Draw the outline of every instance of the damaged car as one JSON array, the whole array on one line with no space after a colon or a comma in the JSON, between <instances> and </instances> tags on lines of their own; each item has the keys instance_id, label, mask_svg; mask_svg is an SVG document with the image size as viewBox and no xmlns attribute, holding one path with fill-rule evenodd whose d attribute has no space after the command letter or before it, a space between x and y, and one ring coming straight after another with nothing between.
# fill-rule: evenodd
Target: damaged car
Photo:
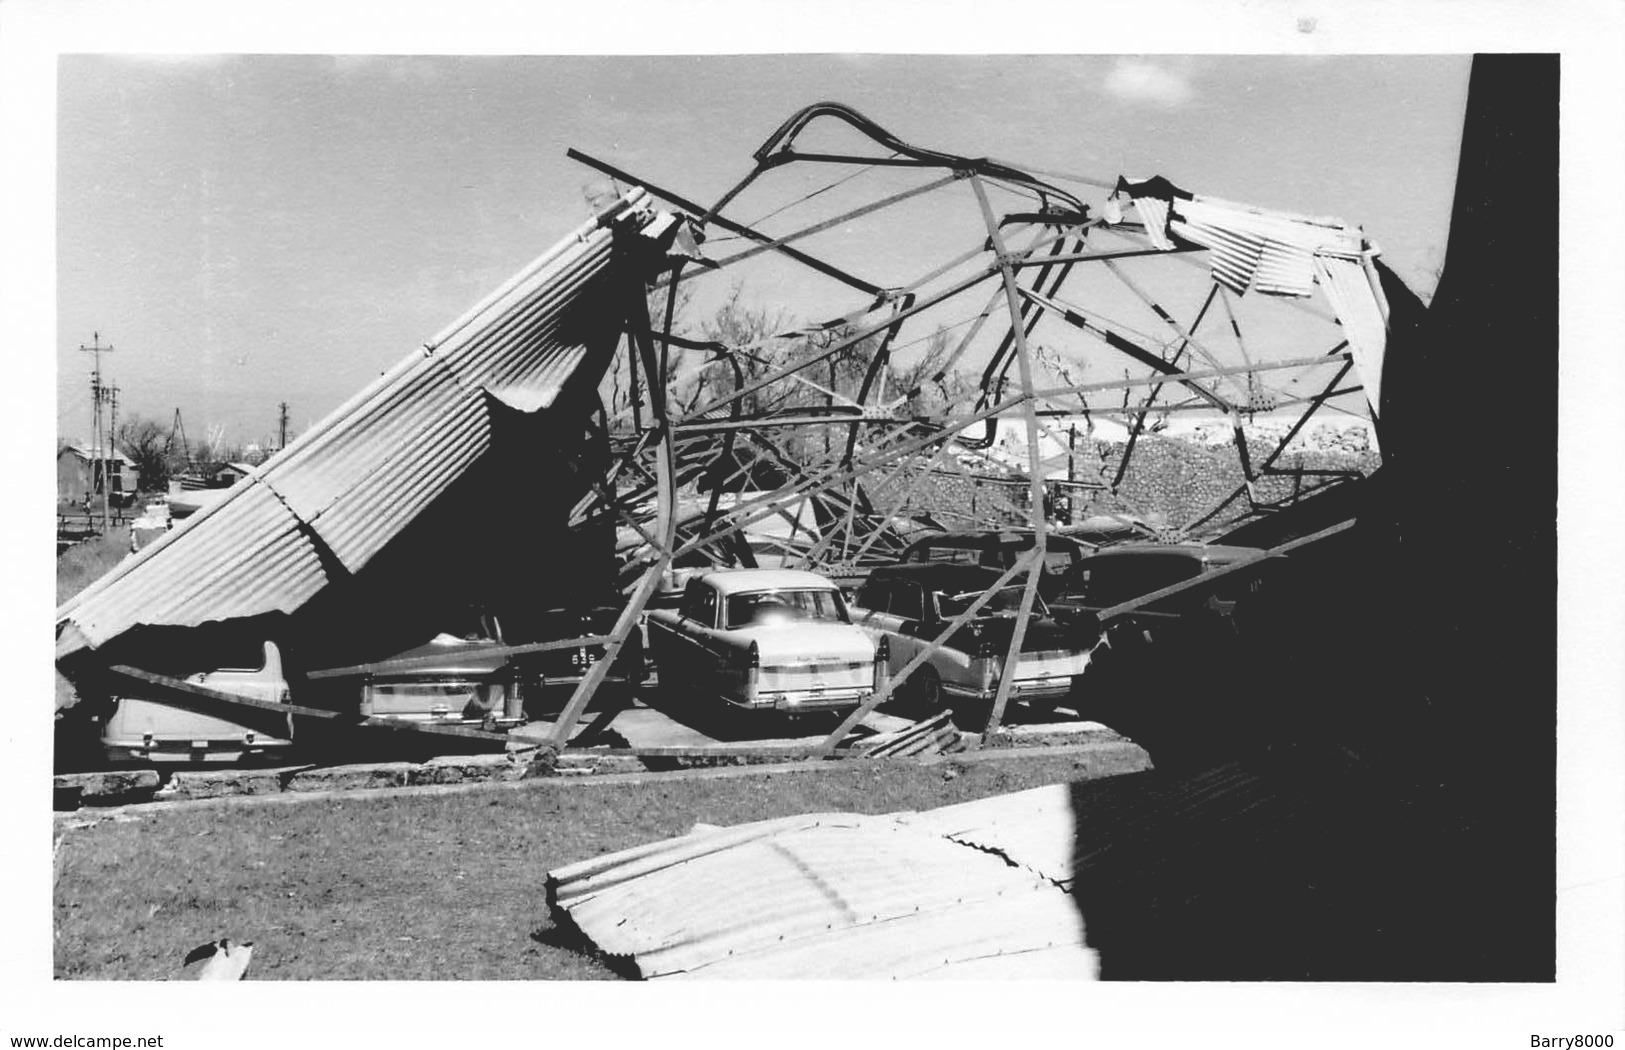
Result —
<instances>
[{"instance_id":1,"label":"damaged car","mask_svg":"<svg viewBox=\"0 0 1625 1050\"><path fill-rule=\"evenodd\" d=\"M361 717L383 717L442 724L457 724L493 729L513 727L525 722L524 705L527 683L507 654L500 623L489 613L470 614L461 623L453 624L424 643L387 658L331 676L341 682L354 683Z\"/></svg>"},{"instance_id":2,"label":"damaged car","mask_svg":"<svg viewBox=\"0 0 1625 1050\"><path fill-rule=\"evenodd\" d=\"M895 674L929 646L931 641L1000 579L1002 570L967 564L915 564L876 567L858 592L853 613L856 622L888 645L891 674ZM930 711L944 707L950 699L984 705L995 698L1025 585L1016 583L999 588L971 619L936 647L900 687L903 697ZM1088 665L1093 638L1053 619L1041 595L1035 595L1032 613L1024 634L1010 698L1046 708L1069 695Z\"/></svg>"},{"instance_id":3,"label":"damaged car","mask_svg":"<svg viewBox=\"0 0 1625 1050\"><path fill-rule=\"evenodd\" d=\"M110 697L112 706L102 723L100 741L105 758L111 763L214 764L270 759L292 750L291 732L268 733L223 717L189 710L160 698L121 690ZM284 675L280 650L272 640L263 642L261 666L252 668L223 668L192 674L184 679L187 683L234 695L281 704L290 703L289 685Z\"/></svg>"}]
</instances>

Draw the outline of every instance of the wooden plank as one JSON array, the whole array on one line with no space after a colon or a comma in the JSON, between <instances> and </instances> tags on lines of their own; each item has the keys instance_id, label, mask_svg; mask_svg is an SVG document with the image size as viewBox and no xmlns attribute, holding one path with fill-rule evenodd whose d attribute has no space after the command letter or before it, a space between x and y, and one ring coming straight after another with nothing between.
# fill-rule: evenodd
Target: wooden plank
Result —
<instances>
[{"instance_id":1,"label":"wooden plank","mask_svg":"<svg viewBox=\"0 0 1625 1050\"><path fill-rule=\"evenodd\" d=\"M490 731L468 726L452 724L425 722L382 716L375 716L366 719L357 724L356 728L377 730L414 732L434 736L442 736L484 741L504 746L516 741L504 733Z\"/></svg>"},{"instance_id":2,"label":"wooden plank","mask_svg":"<svg viewBox=\"0 0 1625 1050\"><path fill-rule=\"evenodd\" d=\"M246 712L266 712L310 718L333 719L341 717L339 712L253 698L220 691L164 675L146 671L127 665L112 665L108 670L117 675L138 681L172 698L177 706L187 710L224 717Z\"/></svg>"},{"instance_id":3,"label":"wooden plank","mask_svg":"<svg viewBox=\"0 0 1625 1050\"><path fill-rule=\"evenodd\" d=\"M409 670L422 666L433 666L445 663L448 658L495 655L512 656L603 644L611 639L606 635L592 635L574 638L513 645L496 644L463 650L454 654L432 654L400 660L389 660L307 672L306 678L315 679L393 673Z\"/></svg>"}]
</instances>

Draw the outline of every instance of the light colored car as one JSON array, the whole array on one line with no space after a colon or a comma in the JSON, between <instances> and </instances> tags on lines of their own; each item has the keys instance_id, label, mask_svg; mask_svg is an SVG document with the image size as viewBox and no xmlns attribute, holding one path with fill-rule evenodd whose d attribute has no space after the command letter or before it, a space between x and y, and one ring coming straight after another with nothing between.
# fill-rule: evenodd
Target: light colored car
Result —
<instances>
[{"instance_id":1,"label":"light colored car","mask_svg":"<svg viewBox=\"0 0 1625 1050\"><path fill-rule=\"evenodd\" d=\"M998 579L1001 570L971 565L910 563L875 568L859 590L852 611L856 623L888 642L890 671L895 675ZM929 708L943 707L948 698L986 703L995 697L1024 587L1018 583L1003 587L969 622L955 632L901 685L902 694ZM1089 645L1094 640L1050 618L1041 597L1036 596L1032 615L1027 626L1011 692L1011 700L1054 702L1068 695L1090 661Z\"/></svg>"},{"instance_id":2,"label":"light colored car","mask_svg":"<svg viewBox=\"0 0 1625 1050\"><path fill-rule=\"evenodd\" d=\"M266 758L284 753L292 748L291 733L265 733L219 716L190 711L153 696L115 695L114 706L103 727L100 742L109 761L117 763L139 762L162 763L227 763ZM277 703L289 703L289 687L282 670L281 656L275 642L264 642L262 667L247 669L226 668L190 675L185 681L217 691Z\"/></svg>"},{"instance_id":3,"label":"light colored car","mask_svg":"<svg viewBox=\"0 0 1625 1050\"><path fill-rule=\"evenodd\" d=\"M884 646L877 662L877 640L853 623L837 585L814 573L779 569L716 570L689 579L677 609L657 609L648 614L649 642L660 676L662 690L689 690L749 709L771 709L793 714L855 707L871 697L885 668Z\"/></svg>"}]
</instances>

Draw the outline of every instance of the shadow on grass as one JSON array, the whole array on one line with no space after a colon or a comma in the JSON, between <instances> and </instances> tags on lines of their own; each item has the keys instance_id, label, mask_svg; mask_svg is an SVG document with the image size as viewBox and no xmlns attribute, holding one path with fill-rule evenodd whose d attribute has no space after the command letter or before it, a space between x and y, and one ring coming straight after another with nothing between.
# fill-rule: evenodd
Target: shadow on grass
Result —
<instances>
[{"instance_id":1,"label":"shadow on grass","mask_svg":"<svg viewBox=\"0 0 1625 1050\"><path fill-rule=\"evenodd\" d=\"M565 912L555 909L547 924L534 930L529 937L532 941L544 947L569 952L601 967L610 975L625 980L640 980L641 976L635 963L630 957L609 955L598 949Z\"/></svg>"}]
</instances>

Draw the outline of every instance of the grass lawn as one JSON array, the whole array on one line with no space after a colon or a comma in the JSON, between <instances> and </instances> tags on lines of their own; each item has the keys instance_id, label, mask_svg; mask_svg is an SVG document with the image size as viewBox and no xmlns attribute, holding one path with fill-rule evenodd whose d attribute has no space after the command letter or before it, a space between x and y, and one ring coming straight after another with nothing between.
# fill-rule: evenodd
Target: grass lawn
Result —
<instances>
[{"instance_id":1,"label":"grass lawn","mask_svg":"<svg viewBox=\"0 0 1625 1050\"><path fill-rule=\"evenodd\" d=\"M129 554L129 525L115 526L106 534L88 539L75 545L56 558L56 599L58 606L103 576ZM58 672L55 676L55 709L60 710L77 702L77 695L71 683Z\"/></svg>"},{"instance_id":2,"label":"grass lawn","mask_svg":"<svg viewBox=\"0 0 1625 1050\"><path fill-rule=\"evenodd\" d=\"M934 807L1072 779L1080 774L1074 755L972 763L840 762L812 771L632 784L540 780L522 788L436 795L322 799L300 804L236 803L141 812L137 820L66 829L56 864L54 974L61 979L164 979L175 976L188 949L221 936L256 942L251 979L610 979L609 968L567 942L548 917L544 886L549 868L687 832L697 822L728 825L803 812L844 811L875 813ZM82 810L67 821L95 816Z\"/></svg>"},{"instance_id":3,"label":"grass lawn","mask_svg":"<svg viewBox=\"0 0 1625 1050\"><path fill-rule=\"evenodd\" d=\"M77 543L58 557L56 565L56 600L59 605L83 590L129 555L130 529L128 524L113 526L107 533Z\"/></svg>"}]
</instances>

